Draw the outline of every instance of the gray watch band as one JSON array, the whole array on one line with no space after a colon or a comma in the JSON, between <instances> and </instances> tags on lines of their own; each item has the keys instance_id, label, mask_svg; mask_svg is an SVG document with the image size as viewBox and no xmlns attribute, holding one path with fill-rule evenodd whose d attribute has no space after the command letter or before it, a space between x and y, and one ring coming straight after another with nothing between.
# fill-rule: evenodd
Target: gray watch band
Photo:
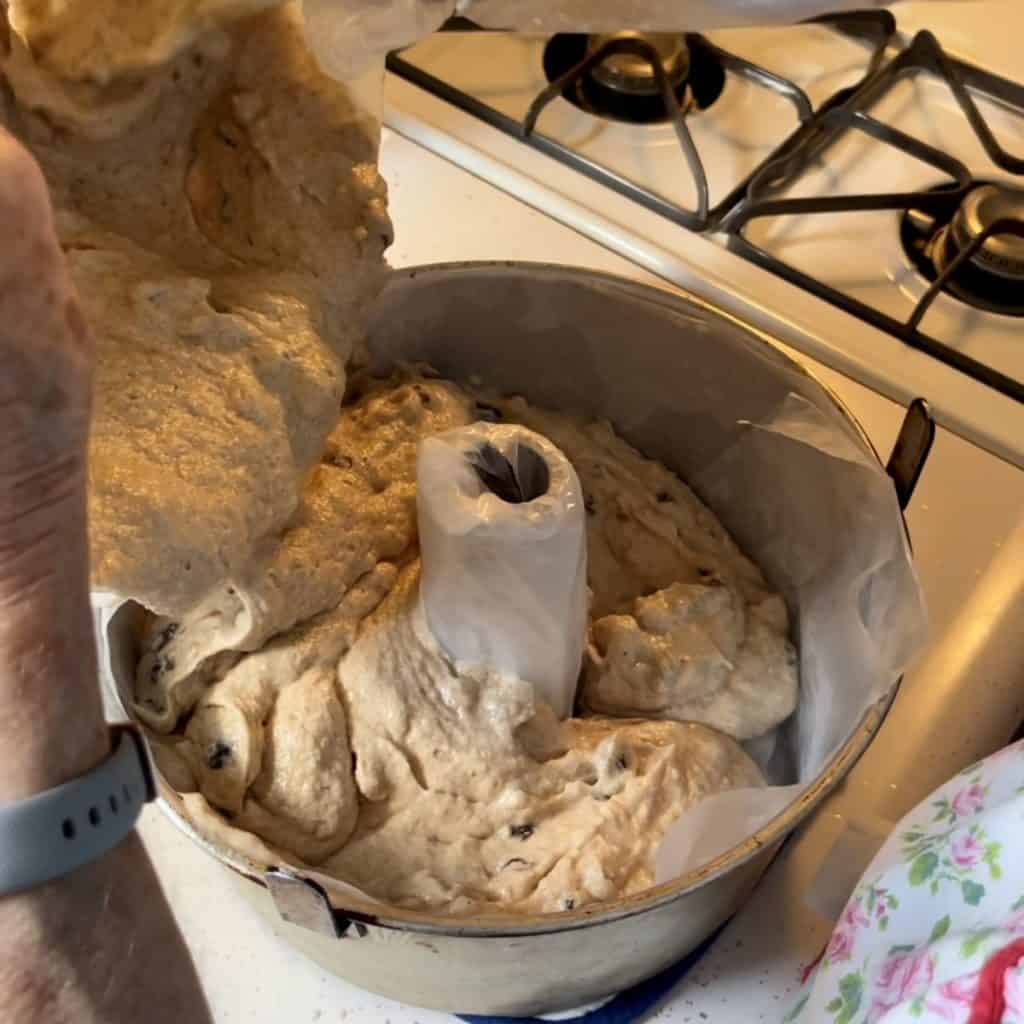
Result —
<instances>
[{"instance_id":1,"label":"gray watch band","mask_svg":"<svg viewBox=\"0 0 1024 1024\"><path fill-rule=\"evenodd\" d=\"M112 752L105 761L88 774L50 790L16 802L0 805L0 896L28 889L68 874L108 852L132 831L144 804L155 797L152 773L142 738L134 728L121 726L112 729Z\"/></svg>"}]
</instances>

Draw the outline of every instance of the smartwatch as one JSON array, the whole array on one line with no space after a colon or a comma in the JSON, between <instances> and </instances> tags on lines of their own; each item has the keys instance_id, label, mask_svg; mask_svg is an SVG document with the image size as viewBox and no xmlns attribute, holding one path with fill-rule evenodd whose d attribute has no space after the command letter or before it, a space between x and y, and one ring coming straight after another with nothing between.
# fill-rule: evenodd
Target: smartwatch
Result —
<instances>
[{"instance_id":1,"label":"smartwatch","mask_svg":"<svg viewBox=\"0 0 1024 1024\"><path fill-rule=\"evenodd\" d=\"M112 750L107 759L87 774L49 790L18 801L0 804L0 896L27 890L66 875L99 858L120 843L133 830L144 804L156 798L153 774L143 738L134 725L112 727Z\"/></svg>"}]
</instances>

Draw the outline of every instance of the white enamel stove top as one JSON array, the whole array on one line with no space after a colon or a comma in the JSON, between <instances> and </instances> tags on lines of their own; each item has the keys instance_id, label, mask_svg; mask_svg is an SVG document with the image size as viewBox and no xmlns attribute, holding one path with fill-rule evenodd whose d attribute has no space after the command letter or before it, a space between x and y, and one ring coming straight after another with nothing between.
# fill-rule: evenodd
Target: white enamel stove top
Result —
<instances>
[{"instance_id":1,"label":"white enamel stove top","mask_svg":"<svg viewBox=\"0 0 1024 1024\"><path fill-rule=\"evenodd\" d=\"M1019 465L1024 465L1024 402L1000 392L727 250L723 233L697 234L652 209L413 84L392 75L388 121L393 128L618 253L667 282L700 292L798 348L903 403L916 394L927 395L940 422ZM745 234L769 254L896 321L907 321L928 285L899 242L900 212L890 211L767 217L749 223ZM543 110L535 131L627 183L688 212L695 207L695 187L671 124L629 125L587 113L560 96ZM493 117L517 124L548 81L543 68L546 41L490 32L435 35L401 55L406 64L471 97ZM718 101L686 121L707 171L712 211L798 127L797 109L790 98L731 73ZM870 59L871 49L822 26L708 32L711 43L793 81L816 108L837 91L861 80ZM847 132L781 196L817 197L917 190L949 182L950 176L860 132ZM901 32L887 52L894 56L919 27L932 27L950 54L1010 78L1023 77L1006 39L1024 30L1024 8L1006 1L980 4L992 13L972 16L976 3L913 4L895 8ZM868 112L877 120L955 157L979 180L1009 180L986 156L947 85L924 74L895 83ZM921 331L1018 383L1024 380L1024 319L977 310L942 292L922 320ZM1024 116L980 98L977 105L1006 150L1024 156Z\"/></svg>"}]
</instances>

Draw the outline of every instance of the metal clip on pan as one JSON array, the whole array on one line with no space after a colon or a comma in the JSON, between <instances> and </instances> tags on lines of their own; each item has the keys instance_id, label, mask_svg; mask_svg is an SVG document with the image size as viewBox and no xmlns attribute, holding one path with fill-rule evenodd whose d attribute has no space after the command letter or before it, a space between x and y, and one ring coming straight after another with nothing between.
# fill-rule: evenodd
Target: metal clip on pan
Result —
<instances>
[{"instance_id":1,"label":"metal clip on pan","mask_svg":"<svg viewBox=\"0 0 1024 1024\"><path fill-rule=\"evenodd\" d=\"M929 455L934 440L936 427L927 402L921 398L915 398L909 406L885 470L893 479L900 508L906 510Z\"/></svg>"},{"instance_id":2,"label":"metal clip on pan","mask_svg":"<svg viewBox=\"0 0 1024 1024\"><path fill-rule=\"evenodd\" d=\"M332 906L325 891L317 882L294 874L284 868L269 868L264 875L264 880L281 920L329 938L362 938L368 933L364 925L336 912Z\"/></svg>"}]
</instances>

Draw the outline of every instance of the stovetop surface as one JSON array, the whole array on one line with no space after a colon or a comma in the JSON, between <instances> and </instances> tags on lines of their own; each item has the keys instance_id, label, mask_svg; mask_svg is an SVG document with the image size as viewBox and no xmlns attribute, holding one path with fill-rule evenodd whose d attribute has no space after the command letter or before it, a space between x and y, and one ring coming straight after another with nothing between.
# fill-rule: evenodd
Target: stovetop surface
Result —
<instances>
[{"instance_id":1,"label":"stovetop surface","mask_svg":"<svg viewBox=\"0 0 1024 1024\"><path fill-rule=\"evenodd\" d=\"M724 31L691 38L694 56L703 45L724 56L725 87L708 109L689 114L685 122L707 176L710 212L695 222L699 188L671 123L631 124L587 112L560 94L543 108L528 141L548 158L567 159L580 181L561 176L563 196L602 214L611 208L626 218L615 246L622 253L651 238L643 220L632 220L622 201L636 203L661 220L658 243L683 250L688 228L892 337L894 350L913 347L983 387L940 402L940 411L961 420L977 419L977 399L992 390L1024 412L1023 306L1014 297L1020 286L984 273L983 294L998 296L995 306L954 285L974 265L968 262L950 287L932 286L947 264L920 263L900 238L908 199L892 195L941 188L957 191L956 206L978 181L1020 185L1024 163L999 166L983 146L948 84L926 70L886 76L886 63L897 59L912 36L894 34L885 48L885 14L876 11L854 39L844 23ZM549 41L488 32L442 33L400 54L391 68L522 144L522 123L551 78ZM976 86L969 66L950 60L951 74L968 81L971 100L1004 151L1024 154L1024 89L1010 85L998 100ZM744 60L786 80L799 94L745 71ZM843 196L850 206L883 208L806 212L806 205L832 205ZM912 388L898 353L889 374L903 378L891 389ZM956 53L964 35L954 21L949 49ZM768 172L784 158L790 162L789 178ZM832 142L826 148L813 140L827 128ZM529 168L539 158L533 153L521 158ZM834 119L849 110L846 128Z\"/></svg>"},{"instance_id":2,"label":"stovetop surface","mask_svg":"<svg viewBox=\"0 0 1024 1024\"><path fill-rule=\"evenodd\" d=\"M494 32L448 32L435 35L396 56L391 68L412 67L426 72L519 126L535 97L550 84L545 69L546 39ZM685 212L695 208L696 191L670 122L637 124L594 115L560 97L543 112L536 132ZM799 127L798 114L791 101L768 87L734 73L727 73L721 94L707 109L689 116L687 123L708 173L712 207L719 204ZM824 26L808 25L778 29L737 29L707 34L706 38L739 57L755 62L799 86L815 109L838 91L862 79L871 55L863 46Z\"/></svg>"}]
</instances>

